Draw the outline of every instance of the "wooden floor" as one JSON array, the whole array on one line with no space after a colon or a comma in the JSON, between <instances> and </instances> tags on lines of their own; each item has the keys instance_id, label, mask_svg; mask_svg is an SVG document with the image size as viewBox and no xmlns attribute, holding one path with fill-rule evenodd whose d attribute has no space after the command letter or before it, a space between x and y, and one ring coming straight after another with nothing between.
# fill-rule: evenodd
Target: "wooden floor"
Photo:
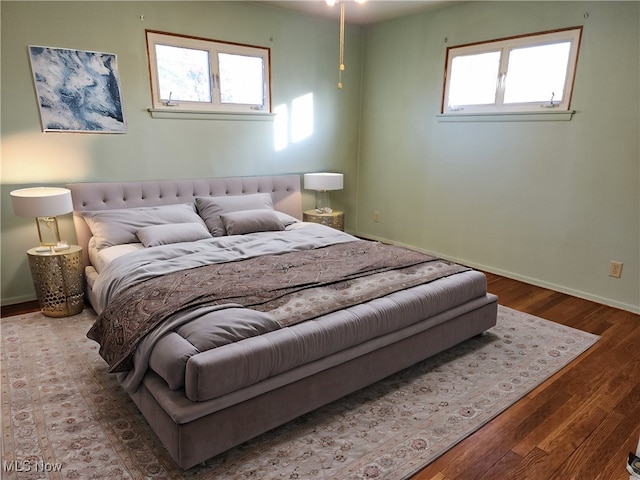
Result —
<instances>
[{"instance_id":1,"label":"wooden floor","mask_svg":"<svg viewBox=\"0 0 640 480\"><path fill-rule=\"evenodd\" d=\"M12 305L4 306L0 307L0 317L5 317L37 311L40 309L36 300L28 302Z\"/></svg>"},{"instance_id":2,"label":"wooden floor","mask_svg":"<svg viewBox=\"0 0 640 480\"><path fill-rule=\"evenodd\" d=\"M494 480L628 480L625 464L629 452L635 452L640 434L640 316L631 313L497 276L488 274L489 291L498 295L500 304L550 320L599 335L601 339L591 349L524 398L414 476L412 480L467 480L471 479Z\"/></svg>"},{"instance_id":3,"label":"wooden floor","mask_svg":"<svg viewBox=\"0 0 640 480\"><path fill-rule=\"evenodd\" d=\"M640 316L620 310L487 273L489 291L498 295L502 305L599 335L601 339L591 349L524 398L414 476L412 480L628 480L625 464L628 453L636 450L640 433ZM3 317L37 308L36 303L1 308Z\"/></svg>"}]
</instances>

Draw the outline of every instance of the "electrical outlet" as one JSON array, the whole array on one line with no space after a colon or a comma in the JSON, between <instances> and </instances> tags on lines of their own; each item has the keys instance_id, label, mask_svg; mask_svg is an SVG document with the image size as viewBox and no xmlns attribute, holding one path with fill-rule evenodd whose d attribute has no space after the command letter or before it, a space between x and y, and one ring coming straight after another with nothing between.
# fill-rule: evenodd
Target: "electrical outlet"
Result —
<instances>
[{"instance_id":1,"label":"electrical outlet","mask_svg":"<svg viewBox=\"0 0 640 480\"><path fill-rule=\"evenodd\" d=\"M379 211L375 211L373 221L376 223L380 222L380 213Z\"/></svg>"},{"instance_id":2,"label":"electrical outlet","mask_svg":"<svg viewBox=\"0 0 640 480\"><path fill-rule=\"evenodd\" d=\"M620 278L622 270L623 264L622 262L615 261L611 261L610 264L609 276L616 278Z\"/></svg>"}]
</instances>

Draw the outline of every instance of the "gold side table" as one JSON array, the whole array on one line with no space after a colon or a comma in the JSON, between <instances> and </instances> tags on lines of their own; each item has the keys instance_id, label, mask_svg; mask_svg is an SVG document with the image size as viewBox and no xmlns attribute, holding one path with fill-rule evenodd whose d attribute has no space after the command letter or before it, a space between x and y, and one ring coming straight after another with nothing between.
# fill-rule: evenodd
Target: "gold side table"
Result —
<instances>
[{"instance_id":1,"label":"gold side table","mask_svg":"<svg viewBox=\"0 0 640 480\"><path fill-rule=\"evenodd\" d=\"M27 253L36 295L43 314L52 317L64 317L78 314L83 310L84 302L82 247L72 245L67 250L41 252L36 248L29 249Z\"/></svg>"},{"instance_id":2,"label":"gold side table","mask_svg":"<svg viewBox=\"0 0 640 480\"><path fill-rule=\"evenodd\" d=\"M319 213L315 210L308 210L303 212L303 221L309 222L318 223L334 228L338 230L344 231L344 212L335 210L331 213Z\"/></svg>"}]
</instances>

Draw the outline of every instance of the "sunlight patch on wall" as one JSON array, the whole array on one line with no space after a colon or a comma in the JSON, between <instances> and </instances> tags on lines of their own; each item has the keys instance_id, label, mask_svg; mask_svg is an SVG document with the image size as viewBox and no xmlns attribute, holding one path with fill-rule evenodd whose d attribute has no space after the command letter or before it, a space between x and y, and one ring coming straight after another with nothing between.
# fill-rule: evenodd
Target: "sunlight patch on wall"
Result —
<instances>
[{"instance_id":1,"label":"sunlight patch on wall","mask_svg":"<svg viewBox=\"0 0 640 480\"><path fill-rule=\"evenodd\" d=\"M86 179L87 173L91 138L87 135L73 135L72 142L67 134L21 134L2 138L2 163L1 176L3 184L17 184L38 183L45 184L66 182Z\"/></svg>"},{"instance_id":2,"label":"sunlight patch on wall","mask_svg":"<svg viewBox=\"0 0 640 480\"><path fill-rule=\"evenodd\" d=\"M313 114L313 94L310 93L292 100L292 133L291 137L293 143L301 141L309 137L313 134L314 123Z\"/></svg>"},{"instance_id":3,"label":"sunlight patch on wall","mask_svg":"<svg viewBox=\"0 0 640 480\"><path fill-rule=\"evenodd\" d=\"M276 116L274 122L274 147L276 151L281 151L288 147L289 143L297 143L313 135L314 131L314 116L313 93L308 94L295 98L291 103L290 109L286 104L277 105L274 109Z\"/></svg>"}]
</instances>

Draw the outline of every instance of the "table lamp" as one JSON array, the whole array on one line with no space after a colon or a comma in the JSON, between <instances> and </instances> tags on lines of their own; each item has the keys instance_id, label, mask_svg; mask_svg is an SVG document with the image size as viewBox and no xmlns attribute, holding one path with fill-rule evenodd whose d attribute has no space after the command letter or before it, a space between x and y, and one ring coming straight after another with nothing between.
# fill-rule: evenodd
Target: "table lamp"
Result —
<instances>
[{"instance_id":1,"label":"table lamp","mask_svg":"<svg viewBox=\"0 0 640 480\"><path fill-rule=\"evenodd\" d=\"M59 229L56 216L72 212L73 208L71 193L67 188L47 187L34 187L15 190L10 193L14 214L20 217L35 217L41 246L38 251L57 250L65 249L65 245L59 245L60 241Z\"/></svg>"},{"instance_id":2,"label":"table lamp","mask_svg":"<svg viewBox=\"0 0 640 480\"><path fill-rule=\"evenodd\" d=\"M304 188L307 189L316 191L316 201L315 208L318 213L332 213L332 209L330 203L330 191L335 190L341 190L343 187L343 174L335 173L309 173L304 175Z\"/></svg>"}]
</instances>

